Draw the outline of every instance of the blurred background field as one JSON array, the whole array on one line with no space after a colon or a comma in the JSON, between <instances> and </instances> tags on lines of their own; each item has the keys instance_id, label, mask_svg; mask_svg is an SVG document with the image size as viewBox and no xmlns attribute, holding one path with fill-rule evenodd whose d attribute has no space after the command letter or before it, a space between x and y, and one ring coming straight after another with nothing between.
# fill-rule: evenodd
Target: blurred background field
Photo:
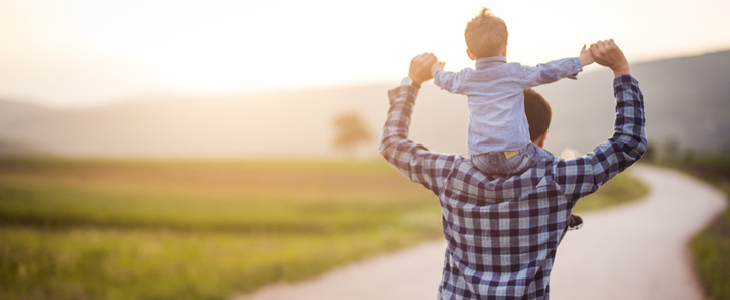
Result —
<instances>
[{"instance_id":1,"label":"blurred background field","mask_svg":"<svg viewBox=\"0 0 730 300\"><path fill-rule=\"evenodd\" d=\"M383 161L194 161L22 159L2 158L0 162L0 264L0 299L223 299L235 293L250 292L266 284L304 279L347 262L398 249L441 236L440 208L436 198L419 185L412 183ZM608 205L638 198L647 190L627 176L622 175L582 202Z\"/></svg>"},{"instance_id":2,"label":"blurred background field","mask_svg":"<svg viewBox=\"0 0 730 300\"><path fill-rule=\"evenodd\" d=\"M12 0L0 2L0 159L0 299L221 299L279 281L297 281L351 261L441 237L439 204L434 196L402 176L376 156L377 136L388 110L387 92L407 74L408 61L416 54L432 50L452 71L474 66L463 50L463 26L485 3L507 22L510 32L509 61L532 65L577 54L582 44L613 37L626 55L645 95L648 134L654 156L669 157L687 171L713 175L727 166L726 161L710 159L699 167L701 157L730 151L730 89L726 75L730 69L728 1L702 0L672 6L660 1L619 0L609 7L598 1L459 1L440 6L413 1L275 1ZM576 80L565 80L536 88L552 104L554 115L546 148L556 154L568 148L585 154L612 134L614 107L610 70L592 64ZM438 152L465 154L468 113L465 97L448 93L427 82L421 88L409 137ZM730 235L727 225L716 225L695 242L698 265L711 274L705 282L727 288L730 247L718 248ZM639 198L646 188L623 174L577 205L576 211L600 208ZM366 134L350 150L337 152L337 118L354 114ZM722 187L728 176L710 175ZM717 224L729 224L727 213ZM567 18L545 18L551 15L571 15ZM335 161L349 155L354 161Z\"/></svg>"}]
</instances>

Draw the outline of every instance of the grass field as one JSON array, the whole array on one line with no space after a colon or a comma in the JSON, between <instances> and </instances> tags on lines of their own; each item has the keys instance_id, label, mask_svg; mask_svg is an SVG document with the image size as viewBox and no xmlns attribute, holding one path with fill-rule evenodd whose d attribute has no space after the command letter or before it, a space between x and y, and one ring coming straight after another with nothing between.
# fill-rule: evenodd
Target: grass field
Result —
<instances>
[{"instance_id":1,"label":"grass field","mask_svg":"<svg viewBox=\"0 0 730 300\"><path fill-rule=\"evenodd\" d=\"M421 241L440 238L440 210L437 199L422 187L409 181L383 161L351 162L297 161L132 161L36 159L0 159L0 299L224 299L236 293L250 292L264 285L282 281L295 281L320 273L347 262L416 244ZM646 190L626 176L620 176L580 203L583 210L622 202L639 197Z\"/></svg>"},{"instance_id":2,"label":"grass field","mask_svg":"<svg viewBox=\"0 0 730 300\"><path fill-rule=\"evenodd\" d=\"M709 298L717 300L730 300L730 209L726 209L724 213L705 230L693 239L691 245L697 267ZM718 187L726 194L726 198L730 200L730 156L717 156L695 157L691 160L680 163L673 163L669 165L694 175Z\"/></svg>"}]
</instances>

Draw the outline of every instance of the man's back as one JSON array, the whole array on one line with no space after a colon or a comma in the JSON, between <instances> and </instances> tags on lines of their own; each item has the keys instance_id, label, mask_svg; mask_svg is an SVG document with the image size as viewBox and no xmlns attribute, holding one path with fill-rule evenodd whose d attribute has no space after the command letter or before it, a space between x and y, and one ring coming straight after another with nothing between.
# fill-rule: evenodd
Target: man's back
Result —
<instances>
[{"instance_id":1,"label":"man's back","mask_svg":"<svg viewBox=\"0 0 730 300\"><path fill-rule=\"evenodd\" d=\"M574 202L568 201L561 188L554 180L552 162L544 161L521 175L507 178L497 177L488 177L481 173L465 172L448 179L441 197L444 236L448 242L440 299L451 299L454 294L470 298L470 294L512 296L526 295L530 298L541 297L548 284L556 249L570 216ZM470 169L467 160L454 161Z\"/></svg>"},{"instance_id":2,"label":"man's back","mask_svg":"<svg viewBox=\"0 0 730 300\"><path fill-rule=\"evenodd\" d=\"M640 158L646 147L644 124L643 99L636 80L628 74L614 78L614 89L617 100L617 113L614 136L597 147L593 153L571 160L555 158L541 162L520 176L508 177L490 177L480 172L463 156L429 152L426 148L407 139L408 128L417 90L411 86L389 91L391 106L384 128L380 151L387 160L409 178L434 192L440 198L444 234L448 244L439 299L544 299L549 297L549 278L558 245L575 202L580 198L593 192L601 185Z\"/></svg>"}]
</instances>

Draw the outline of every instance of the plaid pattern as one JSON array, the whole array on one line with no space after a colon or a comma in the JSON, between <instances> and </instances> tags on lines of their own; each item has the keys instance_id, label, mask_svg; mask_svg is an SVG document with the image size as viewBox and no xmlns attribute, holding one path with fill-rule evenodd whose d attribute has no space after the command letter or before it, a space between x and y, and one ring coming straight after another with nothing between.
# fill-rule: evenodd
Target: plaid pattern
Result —
<instances>
[{"instance_id":1,"label":"plaid pattern","mask_svg":"<svg viewBox=\"0 0 730 300\"><path fill-rule=\"evenodd\" d=\"M418 90L412 86L400 87L388 92L391 105L383 131L380 152L389 162L411 180L421 184L439 197L442 210L443 231L447 244L442 281L439 291L438 299L549 299L549 280L559 242L566 230L571 212L577 200L595 191L604 183L637 161L645 151L646 143L643 96L639 89L637 80L628 74L614 78L614 89L617 111L613 136L585 156L570 160L556 158L541 162L521 175L507 178L482 174L465 157L430 152L422 145L408 140L410 118Z\"/></svg>"}]
</instances>

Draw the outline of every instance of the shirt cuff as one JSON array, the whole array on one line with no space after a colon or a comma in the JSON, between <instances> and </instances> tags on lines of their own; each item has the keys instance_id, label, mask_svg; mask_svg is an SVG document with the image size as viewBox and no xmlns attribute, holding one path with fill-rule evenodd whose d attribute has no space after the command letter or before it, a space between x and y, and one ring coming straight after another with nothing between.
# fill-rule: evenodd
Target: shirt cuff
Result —
<instances>
[{"instance_id":1,"label":"shirt cuff","mask_svg":"<svg viewBox=\"0 0 730 300\"><path fill-rule=\"evenodd\" d=\"M441 78L439 74L441 72L446 72L443 70L438 70L433 74L434 84L439 87L442 87L440 78Z\"/></svg>"},{"instance_id":2,"label":"shirt cuff","mask_svg":"<svg viewBox=\"0 0 730 300\"><path fill-rule=\"evenodd\" d=\"M638 80L634 77L631 75L627 74L623 74L618 76L617 75L614 79L613 84L615 90L620 90L618 89L624 90L631 89L632 86L638 86Z\"/></svg>"},{"instance_id":3,"label":"shirt cuff","mask_svg":"<svg viewBox=\"0 0 730 300\"><path fill-rule=\"evenodd\" d=\"M578 73L582 72L583 71L583 67L578 57L575 57L571 59L574 63L574 65L573 67L574 73L570 75L567 76L567 78L576 80L577 78Z\"/></svg>"}]
</instances>

